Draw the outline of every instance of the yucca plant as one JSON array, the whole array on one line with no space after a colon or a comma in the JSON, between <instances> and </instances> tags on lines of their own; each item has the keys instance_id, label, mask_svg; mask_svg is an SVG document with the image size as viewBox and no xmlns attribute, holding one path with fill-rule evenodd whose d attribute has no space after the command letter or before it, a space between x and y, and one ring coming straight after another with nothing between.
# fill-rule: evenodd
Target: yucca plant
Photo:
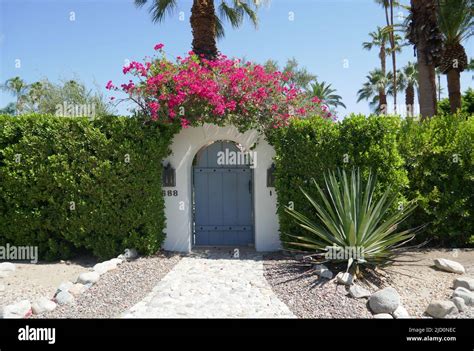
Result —
<instances>
[{"instance_id":1,"label":"yucca plant","mask_svg":"<svg viewBox=\"0 0 474 351\"><path fill-rule=\"evenodd\" d=\"M310 215L305 215L287 206L286 212L294 218L302 228L306 229L308 235L298 236L289 235L297 240L286 243L310 252L323 253L328 251L328 247L343 249L350 248L362 248L363 256L357 257L330 259L339 262L347 262L347 271L358 275L362 265L375 266L388 262L394 255L392 250L402 245L414 237L414 229L397 232L397 228L402 221L406 219L416 206L410 203L402 209L394 211L394 204L398 195L389 188L380 196L375 195L376 181L375 176L370 172L366 182L362 181L360 171L353 169L349 177L343 169L336 172L330 171L324 176L325 189L322 189L314 179L311 179L319 195L318 201L302 189L301 190L316 211Z\"/></svg>"}]
</instances>

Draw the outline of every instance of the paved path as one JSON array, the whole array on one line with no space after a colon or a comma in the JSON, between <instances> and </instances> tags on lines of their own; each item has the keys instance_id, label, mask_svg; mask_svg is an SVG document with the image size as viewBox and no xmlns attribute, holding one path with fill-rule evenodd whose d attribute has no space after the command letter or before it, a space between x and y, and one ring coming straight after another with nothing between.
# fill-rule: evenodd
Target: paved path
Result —
<instances>
[{"instance_id":1,"label":"paved path","mask_svg":"<svg viewBox=\"0 0 474 351\"><path fill-rule=\"evenodd\" d=\"M124 318L294 318L294 316L285 304L278 299L264 277L263 272L264 268L261 256L253 252L241 253L240 259L232 258L230 253L224 250L202 252L197 255L183 258L154 288L149 295L123 315Z\"/></svg>"}]
</instances>

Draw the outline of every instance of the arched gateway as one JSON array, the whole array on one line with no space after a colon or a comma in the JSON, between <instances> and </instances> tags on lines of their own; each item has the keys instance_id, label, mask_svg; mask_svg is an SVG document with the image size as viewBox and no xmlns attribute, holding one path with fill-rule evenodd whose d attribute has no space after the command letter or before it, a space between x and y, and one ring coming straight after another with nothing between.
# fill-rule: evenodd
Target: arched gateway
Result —
<instances>
[{"instance_id":1,"label":"arched gateway","mask_svg":"<svg viewBox=\"0 0 474 351\"><path fill-rule=\"evenodd\" d=\"M212 124L205 124L204 126L182 129L174 138L171 147L171 155L163 162L175 171L175 183L163 188L165 196L166 236L164 246L165 250L189 252L195 246L254 246L257 251L274 251L280 248L278 221L276 210L276 196L275 189L267 186L267 171L273 164L274 150L263 137L253 130L241 133L233 126L220 127Z\"/></svg>"},{"instance_id":2,"label":"arched gateway","mask_svg":"<svg viewBox=\"0 0 474 351\"><path fill-rule=\"evenodd\" d=\"M193 217L194 221L193 232L193 246L254 246L253 230L252 187L252 168L251 151L247 151L233 142L227 141L217 141L199 150L193 162Z\"/></svg>"}]
</instances>

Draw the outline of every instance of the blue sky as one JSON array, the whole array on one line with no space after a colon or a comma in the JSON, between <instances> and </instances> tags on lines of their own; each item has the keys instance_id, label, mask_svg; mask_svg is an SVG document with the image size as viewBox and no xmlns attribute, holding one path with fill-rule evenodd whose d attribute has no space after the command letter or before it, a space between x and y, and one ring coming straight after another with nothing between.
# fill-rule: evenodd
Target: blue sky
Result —
<instances>
[{"instance_id":1,"label":"blue sky","mask_svg":"<svg viewBox=\"0 0 474 351\"><path fill-rule=\"evenodd\" d=\"M130 0L0 0L0 82L17 75L30 83L44 78L52 80L78 78L92 89L96 83L103 92L108 79L118 83L125 81L121 68L126 60L139 60L153 53L153 45L162 41L169 56L183 55L190 50L192 40L189 19L192 0L178 0L178 9L161 24L152 24L147 8L137 9ZM356 93L364 81L368 71L379 66L377 52L363 50L361 44L378 25L384 26L384 11L371 0L274 0L260 9L258 30L248 23L236 30L226 27L226 37L217 43L221 52L232 57L244 57L248 60L262 63L270 58L284 64L287 59L293 57L321 80L331 83L342 97L347 109L339 109L340 117L350 112L369 113L367 101L356 103ZM406 47L398 57L399 66L415 59L412 47ZM474 85L473 72L462 74L462 90ZM469 57L474 56L474 39L464 45ZM13 100L11 96L0 93L0 108ZM398 10L396 16L406 14L406 10ZM442 76L442 86L446 87L446 78ZM124 104L117 112L125 112ZM180 20L180 11L184 14L184 20ZM19 59L22 67L15 67ZM71 21L71 11L76 19ZM398 98L403 102L403 93Z\"/></svg>"}]
</instances>

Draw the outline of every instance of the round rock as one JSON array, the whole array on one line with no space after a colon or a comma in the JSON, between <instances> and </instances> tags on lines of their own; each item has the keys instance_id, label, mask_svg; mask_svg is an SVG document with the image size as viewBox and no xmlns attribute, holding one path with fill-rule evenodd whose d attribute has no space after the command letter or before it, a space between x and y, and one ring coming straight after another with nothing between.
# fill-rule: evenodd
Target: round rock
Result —
<instances>
[{"instance_id":1,"label":"round rock","mask_svg":"<svg viewBox=\"0 0 474 351\"><path fill-rule=\"evenodd\" d=\"M371 295L369 299L369 304L370 308L375 314L386 313L392 313L399 307L400 303L400 296L396 290L392 287L388 287L378 291Z\"/></svg>"}]
</instances>

